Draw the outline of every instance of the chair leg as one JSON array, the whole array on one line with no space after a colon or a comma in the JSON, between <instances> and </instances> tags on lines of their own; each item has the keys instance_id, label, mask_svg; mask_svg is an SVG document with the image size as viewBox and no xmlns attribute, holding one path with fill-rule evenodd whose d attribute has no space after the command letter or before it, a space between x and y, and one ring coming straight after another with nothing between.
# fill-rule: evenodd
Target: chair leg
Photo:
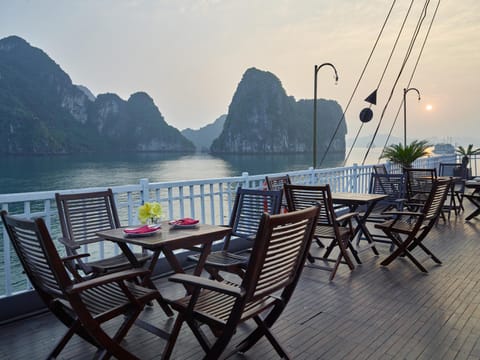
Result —
<instances>
[{"instance_id":1,"label":"chair leg","mask_svg":"<svg viewBox=\"0 0 480 360\"><path fill-rule=\"evenodd\" d=\"M179 313L176 319L172 330L168 339L161 358L162 360L166 359L170 359L172 352L184 321L184 319L183 315Z\"/></svg>"},{"instance_id":2,"label":"chair leg","mask_svg":"<svg viewBox=\"0 0 480 360\"><path fill-rule=\"evenodd\" d=\"M57 357L75 333L80 324L77 320L67 331L64 335L59 341L55 347L50 353L47 358L48 359L53 359L57 358Z\"/></svg>"},{"instance_id":3,"label":"chair leg","mask_svg":"<svg viewBox=\"0 0 480 360\"><path fill-rule=\"evenodd\" d=\"M270 330L258 315L253 318L257 324L259 329L263 330L263 335L267 338L276 351L279 356L283 359L289 359L291 358L288 354L283 348L280 344L279 342Z\"/></svg>"},{"instance_id":4,"label":"chair leg","mask_svg":"<svg viewBox=\"0 0 480 360\"><path fill-rule=\"evenodd\" d=\"M397 249L392 252L388 257L381 262L381 266L386 266L390 264L393 260L400 256L405 256L409 258L422 272L428 273L425 267L411 254L409 250L409 246L414 240L412 235L408 236L402 243L401 239L396 237L394 233L389 231L385 230L383 231L397 244Z\"/></svg>"},{"instance_id":5,"label":"chair leg","mask_svg":"<svg viewBox=\"0 0 480 360\"><path fill-rule=\"evenodd\" d=\"M237 352L245 353L263 337L263 333L261 328L257 327L245 338L235 347ZM285 307L284 303L279 300L274 307L263 320L264 325L268 328L271 328L278 318L279 318Z\"/></svg>"}]
</instances>

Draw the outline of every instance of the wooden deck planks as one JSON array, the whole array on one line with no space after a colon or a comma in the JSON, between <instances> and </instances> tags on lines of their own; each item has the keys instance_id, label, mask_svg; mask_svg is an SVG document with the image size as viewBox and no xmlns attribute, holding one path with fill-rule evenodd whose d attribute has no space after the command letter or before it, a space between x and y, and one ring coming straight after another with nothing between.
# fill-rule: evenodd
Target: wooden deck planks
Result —
<instances>
[{"instance_id":1,"label":"wooden deck planks","mask_svg":"<svg viewBox=\"0 0 480 360\"><path fill-rule=\"evenodd\" d=\"M274 332L282 341L295 359L480 359L480 217L465 223L462 214L456 218L452 213L451 219L444 224L441 219L424 242L442 260L443 265L439 266L415 250L430 274L423 274L407 259L397 259L387 267L379 266L381 260L388 255L389 247L383 244L377 245L381 256L374 256L369 250L360 254L363 263L351 273L346 265L341 265L333 282L328 281L329 272L306 267L292 301L274 328ZM0 326L0 358L26 360L45 357L64 331L64 326L48 313ZM166 342L139 328L133 328L125 340L125 345L143 359L158 358ZM185 325L174 352L174 359L202 359L203 352ZM77 359L88 359L94 354L94 348L75 337L62 353L62 358ZM233 355L230 359L277 359L277 355L267 341L262 341L244 355ZM161 324L168 320L157 306L146 310L142 317L154 323ZM179 291L177 285L160 278L157 283L162 292L167 296ZM240 339L243 332L242 328L234 339ZM470 205L466 204L466 215L471 211Z\"/></svg>"}]
</instances>

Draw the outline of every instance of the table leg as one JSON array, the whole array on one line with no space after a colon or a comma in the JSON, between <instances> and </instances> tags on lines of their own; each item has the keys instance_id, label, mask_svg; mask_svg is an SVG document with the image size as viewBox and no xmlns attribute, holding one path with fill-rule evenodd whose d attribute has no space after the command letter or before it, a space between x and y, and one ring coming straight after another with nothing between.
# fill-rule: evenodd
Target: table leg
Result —
<instances>
[{"instance_id":1,"label":"table leg","mask_svg":"<svg viewBox=\"0 0 480 360\"><path fill-rule=\"evenodd\" d=\"M152 257L148 266L149 270L149 274L141 279L141 285L154 289L158 290L151 279L151 275L154 269L160 253L159 251L155 251L152 256ZM120 242L118 244L120 248L130 262L132 263L133 267L142 267L128 245L125 243ZM173 312L159 291L160 296L157 301L165 313L169 317L173 316Z\"/></svg>"},{"instance_id":2,"label":"table leg","mask_svg":"<svg viewBox=\"0 0 480 360\"><path fill-rule=\"evenodd\" d=\"M375 255L379 255L379 253L375 246L374 240L366 225L366 220L373 210L375 203L371 202L372 203L367 204L367 208L363 216L356 216L357 224L354 230L352 235L351 242L353 242L358 233L361 231L367 240L371 248ZM358 205L353 208L352 207L351 211L356 212Z\"/></svg>"},{"instance_id":3,"label":"table leg","mask_svg":"<svg viewBox=\"0 0 480 360\"><path fill-rule=\"evenodd\" d=\"M478 208L476 209L465 218L466 221L468 221L477 216L480 214L480 198L478 199L475 198L470 196L464 196L473 204Z\"/></svg>"},{"instance_id":4,"label":"table leg","mask_svg":"<svg viewBox=\"0 0 480 360\"><path fill-rule=\"evenodd\" d=\"M193 273L196 276L200 276L202 272L207 258L211 251L212 243L213 242L209 242L202 245L200 255L196 266ZM162 250L166 258L173 270L177 273L186 273L182 267L178 259L175 255L171 249L164 247ZM191 289L189 286L185 286L187 293L191 293Z\"/></svg>"}]
</instances>

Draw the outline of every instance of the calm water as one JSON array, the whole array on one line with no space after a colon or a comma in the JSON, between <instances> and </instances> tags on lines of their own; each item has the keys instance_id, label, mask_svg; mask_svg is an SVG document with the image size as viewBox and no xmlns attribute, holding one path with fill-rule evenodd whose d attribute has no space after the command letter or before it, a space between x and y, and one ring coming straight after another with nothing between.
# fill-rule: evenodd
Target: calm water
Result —
<instances>
[{"instance_id":1,"label":"calm water","mask_svg":"<svg viewBox=\"0 0 480 360\"><path fill-rule=\"evenodd\" d=\"M150 182L172 181L237 176L246 171L250 174L259 174L291 171L308 169L312 163L312 155L228 155L217 157L206 154L171 154L149 153L133 154L119 153L117 154L91 154L56 156L5 156L0 158L0 193L10 193L55 190L137 184L141 178L148 178ZM342 166L343 161L327 160L321 167L331 167ZM359 151L357 156L351 156L349 163L360 162L364 153Z\"/></svg>"}]
</instances>

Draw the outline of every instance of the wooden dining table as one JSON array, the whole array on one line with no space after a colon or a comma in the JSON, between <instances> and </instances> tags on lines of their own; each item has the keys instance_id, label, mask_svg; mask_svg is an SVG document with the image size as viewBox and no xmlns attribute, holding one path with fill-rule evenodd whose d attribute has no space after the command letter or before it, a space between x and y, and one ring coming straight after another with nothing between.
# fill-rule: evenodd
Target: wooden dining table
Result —
<instances>
[{"instance_id":1,"label":"wooden dining table","mask_svg":"<svg viewBox=\"0 0 480 360\"><path fill-rule=\"evenodd\" d=\"M178 227L170 225L167 220L160 224L161 227L153 233L147 234L128 234L124 232L125 228L119 228L101 231L97 233L100 238L114 242L118 245L134 267L141 267L129 245L136 245L153 252L148 267L150 271L148 275L142 279L142 285L152 288L156 288L151 278L159 257L163 253L167 261L175 273L186 273L174 251L181 249L200 251L199 259L193 272L194 275L200 276L207 258L211 250L213 242L222 239L231 232L231 228L226 226L202 224L198 224L188 227ZM168 338L169 333L163 329L159 328L138 318L135 324L163 338ZM170 317L174 314L163 298L160 298L158 302L166 314ZM188 293L190 289L186 287Z\"/></svg>"},{"instance_id":2,"label":"wooden dining table","mask_svg":"<svg viewBox=\"0 0 480 360\"><path fill-rule=\"evenodd\" d=\"M142 266L138 262L129 245L135 245L140 246L144 249L152 251L152 256L150 262L148 263L149 275L143 279L143 284L150 287L154 286L151 277L154 271L159 258L162 253L170 266L175 273L185 273L185 271L176 255L173 251L182 249L193 250L200 253L199 259L193 272L194 275L200 276L207 258L211 251L213 242L222 239L231 232L231 228L226 226L202 224L186 227L171 226L167 220L160 223L161 227L153 233L147 234L129 234L125 233L124 228L111 229L98 232L97 235L102 238L116 243L135 268ZM161 304L164 309L168 313L163 303Z\"/></svg>"},{"instance_id":3,"label":"wooden dining table","mask_svg":"<svg viewBox=\"0 0 480 360\"><path fill-rule=\"evenodd\" d=\"M332 200L334 204L347 206L351 212L356 212L360 206L364 206L365 208L364 212L356 217L357 225L353 232L352 240L361 232L367 240L370 248L371 248L375 255L379 255L379 253L375 246L375 243L372 235L366 225L366 220L371 213L378 202L388 197L388 195L384 194L356 193L357 192L332 192ZM357 253L353 253L357 263L361 263ZM358 252L358 242L357 245L357 249L354 250Z\"/></svg>"},{"instance_id":4,"label":"wooden dining table","mask_svg":"<svg viewBox=\"0 0 480 360\"><path fill-rule=\"evenodd\" d=\"M151 234L128 234L124 232L124 228L120 228L101 231L97 233L98 236L107 240L117 243L123 252L135 267L141 266L128 245L136 245L153 252L152 258L149 264L149 268L152 273L162 252L174 272L179 273L185 273L184 269L174 253L175 250L184 249L200 251L201 255L194 271L195 275L199 276L203 268L206 259L211 250L212 245L214 241L222 239L231 232L231 228L226 226L202 224L197 224L193 226L183 227L177 227L168 223L166 220L160 224L161 226L157 231Z\"/></svg>"},{"instance_id":5,"label":"wooden dining table","mask_svg":"<svg viewBox=\"0 0 480 360\"><path fill-rule=\"evenodd\" d=\"M464 195L475 207L473 211L467 216L465 217L465 221L468 221L479 215L480 215L480 178L474 178L476 179L469 180L465 182L465 187L472 190L473 191L467 194L466 192Z\"/></svg>"}]
</instances>

